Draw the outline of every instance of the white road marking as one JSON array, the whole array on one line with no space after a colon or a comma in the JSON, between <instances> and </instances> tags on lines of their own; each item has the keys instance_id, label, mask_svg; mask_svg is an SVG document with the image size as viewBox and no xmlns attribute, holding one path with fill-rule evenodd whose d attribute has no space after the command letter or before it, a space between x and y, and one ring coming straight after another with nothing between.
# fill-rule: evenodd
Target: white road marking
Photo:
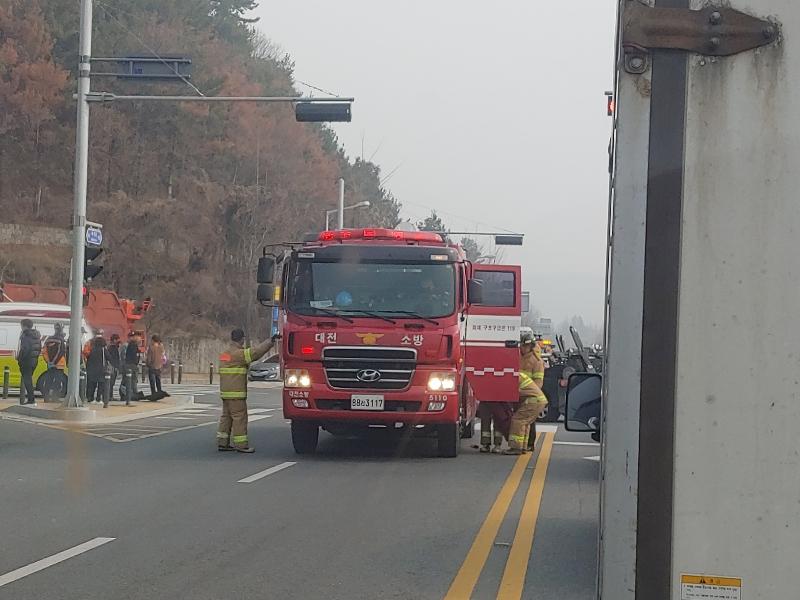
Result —
<instances>
[{"instance_id":1,"label":"white road marking","mask_svg":"<svg viewBox=\"0 0 800 600\"><path fill-rule=\"evenodd\" d=\"M35 562L0 576L0 587L4 586L27 576L74 557L115 540L117 538L97 537L84 543Z\"/></svg>"},{"instance_id":2,"label":"white road marking","mask_svg":"<svg viewBox=\"0 0 800 600\"><path fill-rule=\"evenodd\" d=\"M198 417L180 416L160 416L154 418L159 419L180 420L193 420ZM201 415L204 416L210 416L208 415Z\"/></svg>"},{"instance_id":3,"label":"white road marking","mask_svg":"<svg viewBox=\"0 0 800 600\"><path fill-rule=\"evenodd\" d=\"M126 422L125 423L105 425L101 426L94 426L85 428L85 432L103 433L111 430L116 431L120 430L131 431L139 430L141 431L148 432L171 429L171 426L141 425L132 425Z\"/></svg>"},{"instance_id":4,"label":"white road marking","mask_svg":"<svg viewBox=\"0 0 800 600\"><path fill-rule=\"evenodd\" d=\"M598 455L596 456L592 456L582 457L586 460L592 461L595 462L599 462L600 460L600 456Z\"/></svg>"},{"instance_id":5,"label":"white road marking","mask_svg":"<svg viewBox=\"0 0 800 600\"><path fill-rule=\"evenodd\" d=\"M274 411L276 409L260 408L251 408L253 409L248 409L248 414L251 415L257 414Z\"/></svg>"},{"instance_id":6,"label":"white road marking","mask_svg":"<svg viewBox=\"0 0 800 600\"><path fill-rule=\"evenodd\" d=\"M143 435L138 435L138 437L133 437L125 439L118 439L111 437L104 438L115 442L119 442L121 443L134 441L142 439L164 435L172 433L210 425L215 425L219 422L215 420L216 421L207 422L176 428L171 428L167 430ZM98 437L103 437L96 434L89 434L92 435L98 435Z\"/></svg>"},{"instance_id":7,"label":"white road marking","mask_svg":"<svg viewBox=\"0 0 800 600\"><path fill-rule=\"evenodd\" d=\"M600 443L590 442L583 442L561 441L556 441L552 443L556 445L573 446L593 446L598 447Z\"/></svg>"},{"instance_id":8,"label":"white road marking","mask_svg":"<svg viewBox=\"0 0 800 600\"><path fill-rule=\"evenodd\" d=\"M248 477L242 479L237 482L239 483L251 483L290 467L294 466L297 462L285 462L280 464L257 473Z\"/></svg>"},{"instance_id":9,"label":"white road marking","mask_svg":"<svg viewBox=\"0 0 800 600\"><path fill-rule=\"evenodd\" d=\"M250 416L248 420L250 423L264 419L272 417L274 415L253 415L255 416Z\"/></svg>"}]
</instances>

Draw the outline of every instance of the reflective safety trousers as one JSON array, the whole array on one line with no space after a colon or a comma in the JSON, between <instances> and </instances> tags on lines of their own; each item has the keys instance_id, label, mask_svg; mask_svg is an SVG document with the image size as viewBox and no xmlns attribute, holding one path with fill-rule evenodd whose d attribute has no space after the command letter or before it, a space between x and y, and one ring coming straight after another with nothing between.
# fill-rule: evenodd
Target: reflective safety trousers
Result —
<instances>
[{"instance_id":1,"label":"reflective safety trousers","mask_svg":"<svg viewBox=\"0 0 800 600\"><path fill-rule=\"evenodd\" d=\"M223 402L223 410L220 419L217 435L217 445L224 448L226 447L245 448L249 446L248 433L248 422L247 405L246 400L227 400Z\"/></svg>"}]
</instances>

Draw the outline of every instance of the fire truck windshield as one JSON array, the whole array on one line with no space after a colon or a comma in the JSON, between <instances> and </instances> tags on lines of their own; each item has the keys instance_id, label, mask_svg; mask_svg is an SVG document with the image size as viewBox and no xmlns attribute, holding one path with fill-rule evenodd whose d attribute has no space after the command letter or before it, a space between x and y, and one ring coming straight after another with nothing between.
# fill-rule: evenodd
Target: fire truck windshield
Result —
<instances>
[{"instance_id":1,"label":"fire truck windshield","mask_svg":"<svg viewBox=\"0 0 800 600\"><path fill-rule=\"evenodd\" d=\"M405 264L296 261L290 271L288 285L288 310L307 315L334 312L356 318L367 316L363 311L371 311L392 318L429 318L442 317L452 314L455 309L455 270L453 264Z\"/></svg>"}]
</instances>

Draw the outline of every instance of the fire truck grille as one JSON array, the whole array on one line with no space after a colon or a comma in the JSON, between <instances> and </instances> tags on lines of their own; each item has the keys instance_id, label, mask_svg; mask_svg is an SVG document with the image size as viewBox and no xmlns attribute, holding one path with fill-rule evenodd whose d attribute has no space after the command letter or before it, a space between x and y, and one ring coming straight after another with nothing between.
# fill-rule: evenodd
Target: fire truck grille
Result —
<instances>
[{"instance_id":1,"label":"fire truck grille","mask_svg":"<svg viewBox=\"0 0 800 600\"><path fill-rule=\"evenodd\" d=\"M416 367L416 350L408 348L364 347L328 347L323 350L323 364L329 385L335 389L358 390L401 390L408 387Z\"/></svg>"}]
</instances>

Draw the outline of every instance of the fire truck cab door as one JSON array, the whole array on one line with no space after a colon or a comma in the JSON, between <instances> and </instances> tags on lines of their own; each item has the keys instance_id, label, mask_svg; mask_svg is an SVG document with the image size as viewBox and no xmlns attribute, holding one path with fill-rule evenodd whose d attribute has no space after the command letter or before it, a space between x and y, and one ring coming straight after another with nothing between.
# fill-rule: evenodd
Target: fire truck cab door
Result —
<instances>
[{"instance_id":1,"label":"fire truck cab door","mask_svg":"<svg viewBox=\"0 0 800 600\"><path fill-rule=\"evenodd\" d=\"M516 402L518 398L518 383L520 359L518 350L521 321L521 266L475 264L472 268L472 279L479 281L482 289L481 302L468 304L466 320L462 323L463 331L462 339L465 360L466 376L478 401Z\"/></svg>"}]
</instances>

